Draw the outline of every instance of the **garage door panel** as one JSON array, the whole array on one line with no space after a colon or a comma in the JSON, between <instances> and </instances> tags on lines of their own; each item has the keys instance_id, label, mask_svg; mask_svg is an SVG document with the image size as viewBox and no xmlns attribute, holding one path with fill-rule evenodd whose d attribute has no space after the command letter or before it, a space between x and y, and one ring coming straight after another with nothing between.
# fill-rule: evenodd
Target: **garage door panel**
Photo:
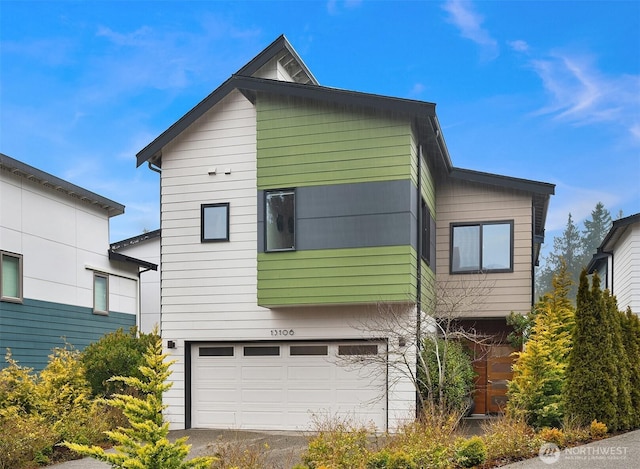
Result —
<instances>
[{"instance_id":1,"label":"garage door panel","mask_svg":"<svg viewBox=\"0 0 640 469\"><path fill-rule=\"evenodd\" d=\"M386 375L371 372L372 368L356 363L346 366L338 356L339 345L335 343L283 342L265 345L241 344L221 346L214 344L193 344L191 354L192 361L191 402L192 426L196 428L230 428L263 430L309 430L312 426L313 415L328 416L338 415L347 416L363 423L373 421L380 430L386 429L386 398L378 400L386 386ZM342 346L341 352L354 353L354 346ZM384 351L385 343L380 343L374 349ZM373 348L365 342L362 350Z\"/></svg>"}]
</instances>

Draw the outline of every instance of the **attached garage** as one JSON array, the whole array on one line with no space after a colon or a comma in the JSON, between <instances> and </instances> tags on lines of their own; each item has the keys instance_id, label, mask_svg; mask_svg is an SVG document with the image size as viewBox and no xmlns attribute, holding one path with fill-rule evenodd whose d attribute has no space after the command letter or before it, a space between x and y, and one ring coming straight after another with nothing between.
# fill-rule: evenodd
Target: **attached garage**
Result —
<instances>
[{"instance_id":1,"label":"attached garage","mask_svg":"<svg viewBox=\"0 0 640 469\"><path fill-rule=\"evenodd\" d=\"M360 423L373 423L378 430L387 430L387 369L369 359L375 354L385 356L387 346L385 342L314 342L293 341L273 343L191 343L190 411L192 428L224 428L266 430L310 430L314 414L322 417L339 415L349 417Z\"/></svg>"}]
</instances>

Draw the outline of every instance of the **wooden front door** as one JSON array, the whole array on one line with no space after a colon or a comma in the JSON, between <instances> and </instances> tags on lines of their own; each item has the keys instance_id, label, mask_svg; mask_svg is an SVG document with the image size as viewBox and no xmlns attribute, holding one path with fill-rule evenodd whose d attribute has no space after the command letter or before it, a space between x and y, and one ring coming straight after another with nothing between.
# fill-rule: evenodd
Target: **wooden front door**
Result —
<instances>
[{"instance_id":1,"label":"wooden front door","mask_svg":"<svg viewBox=\"0 0 640 469\"><path fill-rule=\"evenodd\" d=\"M510 345L491 345L488 349L487 353L486 376L486 413L496 413L503 412L505 408L507 399L507 382L513 378L512 366L514 361L512 354L514 350Z\"/></svg>"}]
</instances>

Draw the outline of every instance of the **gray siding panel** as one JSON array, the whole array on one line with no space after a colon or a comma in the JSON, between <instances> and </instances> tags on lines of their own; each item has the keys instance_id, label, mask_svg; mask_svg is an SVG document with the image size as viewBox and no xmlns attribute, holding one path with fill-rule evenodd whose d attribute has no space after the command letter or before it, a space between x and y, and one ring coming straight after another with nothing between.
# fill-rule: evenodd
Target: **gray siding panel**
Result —
<instances>
[{"instance_id":1,"label":"gray siding panel","mask_svg":"<svg viewBox=\"0 0 640 469\"><path fill-rule=\"evenodd\" d=\"M410 180L390 181L303 187L296 188L296 250L336 249L343 248L409 245L416 246L416 188ZM264 191L258 191L258 252L265 252L264 233Z\"/></svg>"},{"instance_id":2,"label":"gray siding panel","mask_svg":"<svg viewBox=\"0 0 640 469\"><path fill-rule=\"evenodd\" d=\"M30 367L38 371L45 367L52 349L68 343L81 350L107 333L122 328L126 330L135 325L135 315L116 312L110 312L109 316L94 315L91 308L47 302L25 298L23 304L0 302L0 348L3 352L10 348L14 359L22 366ZM4 360L0 364L0 369L6 366Z\"/></svg>"}]
</instances>

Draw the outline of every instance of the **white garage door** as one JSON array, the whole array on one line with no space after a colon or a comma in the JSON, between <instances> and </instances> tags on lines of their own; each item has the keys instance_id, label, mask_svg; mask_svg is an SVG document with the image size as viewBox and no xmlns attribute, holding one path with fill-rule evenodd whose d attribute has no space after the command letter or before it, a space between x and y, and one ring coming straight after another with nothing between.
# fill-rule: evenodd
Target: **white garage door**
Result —
<instances>
[{"instance_id":1,"label":"white garage door","mask_svg":"<svg viewBox=\"0 0 640 469\"><path fill-rule=\"evenodd\" d=\"M379 431L387 427L386 369L370 359L372 354L385 355L385 343L328 343L288 342L283 343L239 344L193 344L191 352L192 362L191 399L193 428L227 428L269 430L310 430L313 414L323 417L340 415L361 423L373 423Z\"/></svg>"}]
</instances>

